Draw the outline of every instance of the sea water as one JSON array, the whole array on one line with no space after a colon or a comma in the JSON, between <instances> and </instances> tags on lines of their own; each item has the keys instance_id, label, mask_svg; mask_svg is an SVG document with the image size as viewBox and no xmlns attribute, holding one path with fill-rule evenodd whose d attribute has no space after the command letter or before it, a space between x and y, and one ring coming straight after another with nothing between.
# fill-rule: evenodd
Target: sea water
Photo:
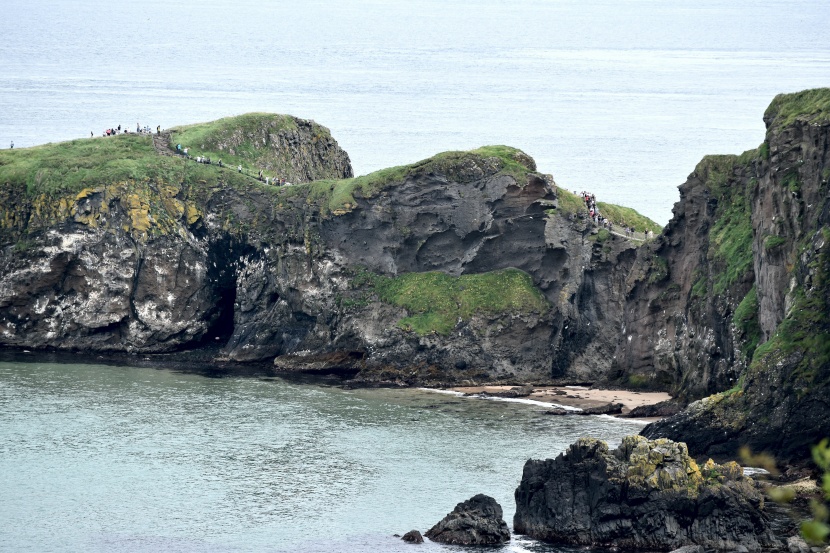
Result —
<instances>
[{"instance_id":1,"label":"sea water","mask_svg":"<svg viewBox=\"0 0 830 553\"><path fill-rule=\"evenodd\" d=\"M524 150L565 189L593 191L600 200L629 205L664 225L678 196L676 188L705 153L740 153L763 140L762 112L776 93L830 85L829 3L813 0L699 0L695 2L644 0L344 0L334 1L204 0L194 3L153 0L4 0L0 17L0 147L22 147L101 134L104 128L188 124L251 111L288 113L324 123L350 155L357 174L411 162L443 151L506 143ZM453 397L417 390L343 390L333 386L254 377L214 378L166 370L77 364L66 354L65 364L1 363L0 376L0 551L409 551L391 534L430 527L457 503L477 493L492 494L502 505L509 523L515 507L512 497L525 459L555 456L581 435L615 442L641 428L636 423L597 417L545 417L541 407ZM545 546L516 538L505 550L553 551Z\"/></svg>"},{"instance_id":2,"label":"sea water","mask_svg":"<svg viewBox=\"0 0 830 553\"><path fill-rule=\"evenodd\" d=\"M271 377L210 377L162 369L121 366L35 362L0 362L0 551L174 552L381 552L410 550L393 534L428 529L461 502L480 492L491 495L501 504L509 524L515 511L514 494L526 459L555 457L580 436L593 436L617 445L623 436L638 433L643 423L606 417L555 417L544 415L545 406L461 397L414 389L346 390L328 383L295 383ZM560 551L526 539L516 538L503 551ZM453 550L433 544L429 550Z\"/></svg>"},{"instance_id":3,"label":"sea water","mask_svg":"<svg viewBox=\"0 0 830 553\"><path fill-rule=\"evenodd\" d=\"M634 207L663 225L667 222L680 185L704 154L738 153L759 146L764 136L762 113L776 93L830 85L830 41L826 40L830 3L818 0L405 0L202 0L197 3L154 0L80 0L4 0L0 17L0 147L24 146L101 134L106 128L188 124L251 111L288 113L324 123L350 155L357 174L413 162L441 151L471 149L487 144L506 144L523 149L565 189L596 192L598 199Z\"/></svg>"}]
</instances>

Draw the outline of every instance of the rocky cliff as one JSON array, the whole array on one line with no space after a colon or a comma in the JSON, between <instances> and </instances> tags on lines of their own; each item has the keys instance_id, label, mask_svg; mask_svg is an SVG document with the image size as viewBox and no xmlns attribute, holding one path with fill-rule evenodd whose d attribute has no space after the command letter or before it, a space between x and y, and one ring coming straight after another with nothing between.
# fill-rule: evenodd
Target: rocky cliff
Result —
<instances>
[{"instance_id":1,"label":"rocky cliff","mask_svg":"<svg viewBox=\"0 0 830 553\"><path fill-rule=\"evenodd\" d=\"M560 196L551 177L537 172L533 160L518 150L501 146L444 154L410 165L351 179L346 156L322 127L280 116L242 116L236 131L228 120L171 130L172 142L189 147L190 154L213 158L212 166L175 156L143 135L87 140L3 153L0 180L5 183L0 211L0 344L43 349L153 353L220 344L220 358L236 361L274 361L279 370L339 372L370 382L434 383L467 380L544 381L559 377L596 379L606 371L622 316L621 271L636 259L632 243L608 233L597 233L571 195ZM315 182L287 187L268 186L247 175L276 170ZM221 155L225 168L214 165Z\"/></svg>"},{"instance_id":2,"label":"rocky cliff","mask_svg":"<svg viewBox=\"0 0 830 553\"><path fill-rule=\"evenodd\" d=\"M830 180L830 88L777 96L765 114L767 137L759 149L741 155L706 158L681 188L681 200L675 207L675 217L654 245L639 252L640 274L635 273L629 296L630 311L625 327L638 329L619 345L616 376L629 380L657 376L678 393L690 399L719 392L690 406L686 412L646 428L643 434L685 440L694 453L733 455L741 445L773 452L781 459L809 459L809 447L830 432L830 337L828 263L830 208L827 191Z\"/></svg>"}]
</instances>

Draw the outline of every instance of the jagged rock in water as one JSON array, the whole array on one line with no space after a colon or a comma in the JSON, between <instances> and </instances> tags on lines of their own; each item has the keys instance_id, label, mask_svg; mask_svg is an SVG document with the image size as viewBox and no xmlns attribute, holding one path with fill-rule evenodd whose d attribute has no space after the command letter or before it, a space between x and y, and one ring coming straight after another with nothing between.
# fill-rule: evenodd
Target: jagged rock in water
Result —
<instances>
[{"instance_id":1,"label":"jagged rock in water","mask_svg":"<svg viewBox=\"0 0 830 553\"><path fill-rule=\"evenodd\" d=\"M405 542L414 544L418 544L425 543L421 534L418 530L411 530L403 535L401 539Z\"/></svg>"},{"instance_id":2,"label":"jagged rock in water","mask_svg":"<svg viewBox=\"0 0 830 553\"><path fill-rule=\"evenodd\" d=\"M613 546L628 549L668 550L688 545L699 545L708 549L727 550L743 545L754 551L782 545L770 529L763 499L751 480L742 476L742 470L735 462L720 466L710 461L701 469L688 454L685 444L664 440L649 441L639 436L627 436L617 450L609 450L606 442L582 437L557 458L542 461L530 460L525 464L522 480L515 493L517 509L514 519L514 532L552 543L593 546Z\"/></svg>"},{"instance_id":3,"label":"jagged rock in water","mask_svg":"<svg viewBox=\"0 0 830 553\"><path fill-rule=\"evenodd\" d=\"M479 494L464 502L459 503L451 513L427 531L425 535L433 541L453 545L496 545L510 541L510 532L503 518L503 513L500 505L491 497Z\"/></svg>"}]
</instances>

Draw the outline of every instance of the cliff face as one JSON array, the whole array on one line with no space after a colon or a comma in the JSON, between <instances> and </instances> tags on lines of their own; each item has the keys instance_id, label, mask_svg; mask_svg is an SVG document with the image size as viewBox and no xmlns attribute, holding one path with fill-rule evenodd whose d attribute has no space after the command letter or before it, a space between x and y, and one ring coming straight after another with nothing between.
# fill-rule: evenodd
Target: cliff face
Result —
<instances>
[{"instance_id":1,"label":"cliff face","mask_svg":"<svg viewBox=\"0 0 830 553\"><path fill-rule=\"evenodd\" d=\"M222 344L221 357L236 361L272 360L280 369L356 373L364 381L441 382L468 380L544 380L561 376L595 379L605 370L613 350L623 305L617 268L634 262L634 252L626 240L596 233L583 218L559 208L553 178L537 173L533 161L517 150L494 146L470 152L442 154L419 163L349 180L318 180L305 186L269 187L235 171L157 155L138 137L115 137L109 142L81 141L66 148L93 149L100 160L81 178L71 169L77 158L43 172L43 158L56 155L51 151L20 151L37 159L29 173L24 159L11 157L2 176L6 183L0 216L4 246L0 268L0 344L33 348L152 353L199 347L207 342ZM173 130L174 141L192 145L191 155L223 155L226 165L236 163L230 145L262 143L250 129L242 140L220 128ZM312 176L326 158L315 145L334 141L300 133L288 156ZM264 151L244 158L249 167L269 167L276 141L265 141ZM123 150L108 154L126 144L137 165L121 175ZM321 176L343 172L341 154L335 154Z\"/></svg>"},{"instance_id":2,"label":"cliff face","mask_svg":"<svg viewBox=\"0 0 830 553\"><path fill-rule=\"evenodd\" d=\"M714 323L707 328L724 343L738 344L746 354L740 379L729 389L691 405L683 414L645 428L644 436L663 436L686 441L693 452L732 455L742 445L773 452L781 459L809 458L809 446L830 433L830 334L830 282L827 277L830 266L830 206L827 201L830 172L830 90L824 89L777 97L765 114L768 136L758 151L735 159L727 182L747 196L750 217L752 264L721 297L710 291L707 301L721 301L725 307L722 318L733 323L719 330ZM694 204L681 201L670 229L678 228L694 213ZM707 363L694 361L681 367L680 374L702 372L713 364L714 354ZM680 300L680 309L690 311L693 293ZM683 350L682 334L675 332L674 347ZM691 262L692 272L701 271L705 264ZM669 277L682 282L682 276ZM749 289L741 300L741 291ZM697 182L694 174L689 183Z\"/></svg>"},{"instance_id":3,"label":"cliff face","mask_svg":"<svg viewBox=\"0 0 830 553\"><path fill-rule=\"evenodd\" d=\"M656 240L640 249L635 270L628 275L627 307L624 328L625 335L617 350L612 375L631 385L646 383L668 389L684 398L697 398L732 387L737 381L754 347L741 330L733 324L733 316L744 298L753 290L754 276L752 247L751 198L762 160L756 150L740 156L711 156L704 159L680 188L680 202L674 207L674 217Z\"/></svg>"}]
</instances>

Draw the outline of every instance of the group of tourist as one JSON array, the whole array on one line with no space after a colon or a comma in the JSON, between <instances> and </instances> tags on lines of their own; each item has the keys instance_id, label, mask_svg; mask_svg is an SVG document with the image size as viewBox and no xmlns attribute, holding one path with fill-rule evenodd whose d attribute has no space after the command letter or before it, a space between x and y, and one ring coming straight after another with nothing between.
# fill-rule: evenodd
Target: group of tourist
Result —
<instances>
[{"instance_id":1,"label":"group of tourist","mask_svg":"<svg viewBox=\"0 0 830 553\"><path fill-rule=\"evenodd\" d=\"M613 231L613 223L601 214L597 206L596 198L594 194L589 192L584 191L580 193L580 195L585 203L590 219L598 226ZM623 225L622 230L625 236L634 238L635 231L634 227ZM649 238L648 233L646 233L646 237Z\"/></svg>"},{"instance_id":2,"label":"group of tourist","mask_svg":"<svg viewBox=\"0 0 830 553\"><path fill-rule=\"evenodd\" d=\"M111 136L115 136L119 134L129 134L130 132L125 125L122 131L122 125L117 125L119 126L106 129L101 135L105 137ZM148 126L141 127L137 122L135 134L152 134L152 129ZM157 126L156 132L160 135L160 126ZM90 130L90 138L94 137L94 132Z\"/></svg>"},{"instance_id":3,"label":"group of tourist","mask_svg":"<svg viewBox=\"0 0 830 553\"><path fill-rule=\"evenodd\" d=\"M214 163L210 157L206 156L201 156L191 157L189 154L189 148L180 144L176 144L175 149L176 154L187 159L191 159L198 163L206 164L210 165ZM259 174L256 178L267 185L280 186L289 186L292 184L285 179L278 177L271 177L265 176L263 170L259 170ZM249 172L242 167L241 163L237 167L237 172L252 176ZM221 168L226 166L221 159L217 159L216 165Z\"/></svg>"}]
</instances>

